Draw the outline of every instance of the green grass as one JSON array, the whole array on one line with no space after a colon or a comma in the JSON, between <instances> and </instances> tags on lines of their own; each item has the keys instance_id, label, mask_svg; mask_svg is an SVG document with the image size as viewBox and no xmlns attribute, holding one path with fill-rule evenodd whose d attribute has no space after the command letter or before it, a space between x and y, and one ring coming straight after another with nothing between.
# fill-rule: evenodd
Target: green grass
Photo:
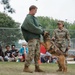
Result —
<instances>
[{"instance_id":1,"label":"green grass","mask_svg":"<svg viewBox=\"0 0 75 75\"><path fill-rule=\"evenodd\" d=\"M31 74L32 73L27 73L23 72L24 64L25 63L20 62L22 63L12 62L0 62L0 75L75 75L75 65L68 65L68 72L67 73L57 72L56 71L58 68L57 64L50 64L52 63L46 64L42 64L41 63L40 68L46 71L45 73L37 73L35 72ZM33 63L30 67L34 72L34 66Z\"/></svg>"}]
</instances>

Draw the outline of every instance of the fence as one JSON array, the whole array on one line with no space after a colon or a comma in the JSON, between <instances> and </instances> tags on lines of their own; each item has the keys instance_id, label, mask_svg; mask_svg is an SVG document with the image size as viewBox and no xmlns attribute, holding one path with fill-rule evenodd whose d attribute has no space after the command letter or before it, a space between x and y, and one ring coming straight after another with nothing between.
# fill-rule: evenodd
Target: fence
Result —
<instances>
[{"instance_id":1,"label":"fence","mask_svg":"<svg viewBox=\"0 0 75 75\"><path fill-rule=\"evenodd\" d=\"M16 46L16 47L20 48L21 46L21 44L22 40L19 44L19 40L22 39L23 41L23 38L22 33L20 28L0 28L0 42L3 47L4 47L9 44L10 45L15 44ZM75 30L69 30L71 37L71 49L75 49ZM52 37L53 31L53 29L49 29L51 30L46 30L50 32L50 36Z\"/></svg>"}]
</instances>

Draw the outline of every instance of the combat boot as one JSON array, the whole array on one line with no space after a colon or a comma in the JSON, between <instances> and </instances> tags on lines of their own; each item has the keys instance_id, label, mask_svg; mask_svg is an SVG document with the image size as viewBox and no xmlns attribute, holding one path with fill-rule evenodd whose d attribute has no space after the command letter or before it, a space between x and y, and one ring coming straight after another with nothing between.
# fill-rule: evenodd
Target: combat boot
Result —
<instances>
[{"instance_id":1,"label":"combat boot","mask_svg":"<svg viewBox=\"0 0 75 75\"><path fill-rule=\"evenodd\" d=\"M30 70L28 66L25 65L23 72L33 73L34 72Z\"/></svg>"},{"instance_id":2,"label":"combat boot","mask_svg":"<svg viewBox=\"0 0 75 75\"><path fill-rule=\"evenodd\" d=\"M46 72L42 70L38 67L40 66L35 66L35 72Z\"/></svg>"}]
</instances>

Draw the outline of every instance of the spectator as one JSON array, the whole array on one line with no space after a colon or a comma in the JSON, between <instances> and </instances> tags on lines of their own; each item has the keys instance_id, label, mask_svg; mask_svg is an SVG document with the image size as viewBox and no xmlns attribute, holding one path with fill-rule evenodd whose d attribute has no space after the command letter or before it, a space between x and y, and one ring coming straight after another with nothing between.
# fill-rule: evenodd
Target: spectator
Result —
<instances>
[{"instance_id":1,"label":"spectator","mask_svg":"<svg viewBox=\"0 0 75 75\"><path fill-rule=\"evenodd\" d=\"M42 64L43 63L48 62L48 63L51 62L52 56L49 52L48 53L43 45L41 45L40 50L40 55Z\"/></svg>"},{"instance_id":2,"label":"spectator","mask_svg":"<svg viewBox=\"0 0 75 75\"><path fill-rule=\"evenodd\" d=\"M25 61L26 57L28 53L28 48L26 44L24 43L23 42L22 47L19 51L20 56L21 58L20 57L21 61Z\"/></svg>"},{"instance_id":3,"label":"spectator","mask_svg":"<svg viewBox=\"0 0 75 75\"><path fill-rule=\"evenodd\" d=\"M15 45L12 45L11 48L12 57L16 60L16 58L18 55L19 52L16 48L15 50Z\"/></svg>"},{"instance_id":4,"label":"spectator","mask_svg":"<svg viewBox=\"0 0 75 75\"><path fill-rule=\"evenodd\" d=\"M4 63L4 53L3 53L1 45L0 46L0 61L3 61Z\"/></svg>"},{"instance_id":5,"label":"spectator","mask_svg":"<svg viewBox=\"0 0 75 75\"><path fill-rule=\"evenodd\" d=\"M4 57L5 61L14 61L14 58L12 58L12 52L10 50L10 46L8 44L6 47L5 55L5 59Z\"/></svg>"}]
</instances>

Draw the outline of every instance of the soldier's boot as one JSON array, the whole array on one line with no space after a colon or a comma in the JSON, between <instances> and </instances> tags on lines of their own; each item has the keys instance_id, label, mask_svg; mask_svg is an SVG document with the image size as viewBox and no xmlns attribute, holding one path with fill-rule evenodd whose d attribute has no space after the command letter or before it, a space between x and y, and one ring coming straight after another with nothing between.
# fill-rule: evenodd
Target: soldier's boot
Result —
<instances>
[{"instance_id":1,"label":"soldier's boot","mask_svg":"<svg viewBox=\"0 0 75 75\"><path fill-rule=\"evenodd\" d=\"M30 67L25 65L23 72L33 73L34 72L29 69L29 68Z\"/></svg>"},{"instance_id":2,"label":"soldier's boot","mask_svg":"<svg viewBox=\"0 0 75 75\"><path fill-rule=\"evenodd\" d=\"M35 72L46 72L42 70L38 67L40 66L35 66Z\"/></svg>"}]
</instances>

